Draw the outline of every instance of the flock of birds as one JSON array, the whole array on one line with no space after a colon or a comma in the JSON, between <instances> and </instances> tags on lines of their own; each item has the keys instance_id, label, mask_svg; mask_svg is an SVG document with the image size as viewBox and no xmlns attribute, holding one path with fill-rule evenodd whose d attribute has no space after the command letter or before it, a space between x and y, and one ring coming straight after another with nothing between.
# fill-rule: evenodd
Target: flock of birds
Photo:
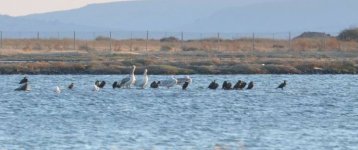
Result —
<instances>
[{"instance_id":1,"label":"flock of birds","mask_svg":"<svg viewBox=\"0 0 358 150\"><path fill-rule=\"evenodd\" d=\"M142 78L136 80L136 76L134 74L136 68L135 64L134 66L133 64L131 73L126 77L119 81L115 81L112 85L113 90L114 89L119 88L130 88L134 86L135 87L141 88L143 89L147 87L149 78L148 77L147 73L147 69L144 70L144 73ZM169 88L177 85L181 85L182 89L185 91L192 82L192 79L188 76L186 76L182 78L174 78L174 75L170 78L165 80L158 81L154 81L150 84L150 88L155 88L164 87ZM254 82L252 82L252 81L247 84L246 82L239 80L234 86L228 81L224 81L222 85L222 89L227 90L241 90L245 89L245 88L249 90L254 88ZM30 89L29 80L25 76L20 82L20 87L16 88L15 91L30 91ZM93 91L99 91L99 90L104 88L107 82L96 80L93 86ZM216 90L219 86L215 79L214 81L213 81L209 84L208 88L214 90ZM286 79L284 82L280 84L277 88L283 89L286 85ZM61 88L58 86L55 87L55 92L59 94L60 92L61 94ZM67 87L70 90L74 89L75 85L76 84L72 83Z\"/></svg>"}]
</instances>

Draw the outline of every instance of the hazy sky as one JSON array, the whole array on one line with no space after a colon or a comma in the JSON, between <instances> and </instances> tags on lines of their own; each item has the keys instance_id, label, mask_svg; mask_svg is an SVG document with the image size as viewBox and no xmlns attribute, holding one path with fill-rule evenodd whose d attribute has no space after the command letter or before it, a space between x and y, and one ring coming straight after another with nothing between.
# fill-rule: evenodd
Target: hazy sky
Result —
<instances>
[{"instance_id":1,"label":"hazy sky","mask_svg":"<svg viewBox=\"0 0 358 150\"><path fill-rule=\"evenodd\" d=\"M3 14L13 16L18 16L31 14L36 13L55 11L60 10L64 10L82 7L88 4L95 3L100 3L116 1L124 1L122 0L0 0L0 14Z\"/></svg>"}]
</instances>

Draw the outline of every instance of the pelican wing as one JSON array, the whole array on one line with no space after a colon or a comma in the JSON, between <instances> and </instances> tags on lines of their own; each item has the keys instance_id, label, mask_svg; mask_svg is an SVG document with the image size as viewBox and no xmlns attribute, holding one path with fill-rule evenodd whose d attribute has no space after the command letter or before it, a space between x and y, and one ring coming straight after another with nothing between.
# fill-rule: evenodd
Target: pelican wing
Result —
<instances>
[{"instance_id":1,"label":"pelican wing","mask_svg":"<svg viewBox=\"0 0 358 150\"><path fill-rule=\"evenodd\" d=\"M158 85L162 86L171 87L177 84L177 80L175 79L170 79L166 80L160 81L160 84Z\"/></svg>"},{"instance_id":2,"label":"pelican wing","mask_svg":"<svg viewBox=\"0 0 358 150\"><path fill-rule=\"evenodd\" d=\"M121 87L126 83L130 81L130 77L126 77L122 79L119 85L119 87Z\"/></svg>"},{"instance_id":3,"label":"pelican wing","mask_svg":"<svg viewBox=\"0 0 358 150\"><path fill-rule=\"evenodd\" d=\"M184 84L187 80L187 78L177 78L177 84L182 85L180 84Z\"/></svg>"},{"instance_id":4,"label":"pelican wing","mask_svg":"<svg viewBox=\"0 0 358 150\"><path fill-rule=\"evenodd\" d=\"M192 81L193 80L189 77L185 77L183 78L177 78L177 84L180 85L184 84L185 82L189 82L189 85Z\"/></svg>"}]
</instances>

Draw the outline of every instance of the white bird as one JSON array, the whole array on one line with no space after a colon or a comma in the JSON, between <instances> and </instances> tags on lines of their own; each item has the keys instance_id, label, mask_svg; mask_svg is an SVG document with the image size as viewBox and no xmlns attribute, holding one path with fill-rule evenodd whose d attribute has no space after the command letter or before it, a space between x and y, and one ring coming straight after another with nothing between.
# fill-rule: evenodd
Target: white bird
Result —
<instances>
[{"instance_id":1,"label":"white bird","mask_svg":"<svg viewBox=\"0 0 358 150\"><path fill-rule=\"evenodd\" d=\"M177 83L178 82L177 79L175 79L172 75L172 77L166 80L164 80L160 81L159 86L163 86L169 88L175 86Z\"/></svg>"},{"instance_id":2,"label":"white bird","mask_svg":"<svg viewBox=\"0 0 358 150\"><path fill-rule=\"evenodd\" d=\"M96 92L100 90L100 89L97 85L93 85L93 89L92 90Z\"/></svg>"},{"instance_id":3,"label":"white bird","mask_svg":"<svg viewBox=\"0 0 358 150\"><path fill-rule=\"evenodd\" d=\"M178 85L182 85L186 82L189 82L189 85L192 81L192 80L188 75L183 78L177 78L177 83Z\"/></svg>"},{"instance_id":4,"label":"white bird","mask_svg":"<svg viewBox=\"0 0 358 150\"><path fill-rule=\"evenodd\" d=\"M141 80L137 80L135 83L135 86L139 87L143 89L146 88L147 84L148 84L148 80L147 69L144 70L143 78Z\"/></svg>"},{"instance_id":5,"label":"white bird","mask_svg":"<svg viewBox=\"0 0 358 150\"><path fill-rule=\"evenodd\" d=\"M59 86L56 86L55 89L55 93L60 94L61 92L61 90Z\"/></svg>"},{"instance_id":6,"label":"white bird","mask_svg":"<svg viewBox=\"0 0 358 150\"><path fill-rule=\"evenodd\" d=\"M136 79L134 74L136 67L134 64L132 67L132 71L130 75L129 76L122 79L119 85L120 89L121 87L128 88L129 88L135 83Z\"/></svg>"}]
</instances>

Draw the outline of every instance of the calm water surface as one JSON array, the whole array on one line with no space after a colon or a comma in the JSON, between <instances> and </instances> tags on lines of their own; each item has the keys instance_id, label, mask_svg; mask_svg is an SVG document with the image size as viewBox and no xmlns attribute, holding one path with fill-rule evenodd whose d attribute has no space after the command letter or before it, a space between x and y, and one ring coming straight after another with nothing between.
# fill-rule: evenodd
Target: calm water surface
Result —
<instances>
[{"instance_id":1,"label":"calm water surface","mask_svg":"<svg viewBox=\"0 0 358 150\"><path fill-rule=\"evenodd\" d=\"M193 82L187 91L183 91L178 87L167 89L120 89L114 90L110 87L113 81L120 79L124 76L92 76L88 75L74 76L29 76L32 92L17 92L13 91L23 77L18 75L0 76L1 83L0 88L0 149L146 149L156 149L160 150L173 149L212 149L216 148L231 149L311 149L319 150L336 149L358 149L358 87L357 76L349 75L252 75L210 76L200 75L192 76ZM235 91L209 90L205 87L215 78L221 83L225 80L230 80L234 82L239 79L247 81L256 81L254 90ZM108 81L108 85L102 90L98 92L91 91L95 79ZM275 87L284 80L288 81L287 89L278 91ZM64 89L70 82L75 82L75 90L70 91ZM58 95L53 92L57 85L61 86L64 90ZM166 78L168 76L150 76L150 81Z\"/></svg>"}]
</instances>

